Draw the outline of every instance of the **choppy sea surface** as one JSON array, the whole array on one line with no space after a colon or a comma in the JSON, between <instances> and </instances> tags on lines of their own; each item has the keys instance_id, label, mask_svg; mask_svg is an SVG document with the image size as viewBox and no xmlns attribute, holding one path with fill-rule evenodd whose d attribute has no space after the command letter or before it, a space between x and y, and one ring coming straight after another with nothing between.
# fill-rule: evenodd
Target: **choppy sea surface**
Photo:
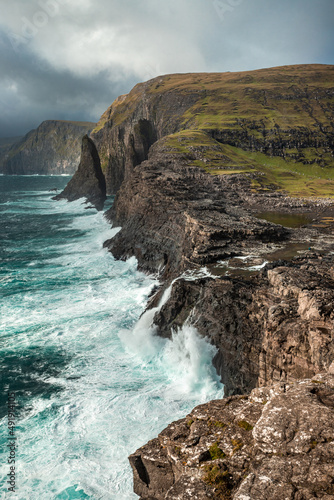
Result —
<instances>
[{"instance_id":1,"label":"choppy sea surface","mask_svg":"<svg viewBox=\"0 0 334 500\"><path fill-rule=\"evenodd\" d=\"M86 208L82 200L76 202L54 201L50 189L62 189L70 178L50 176L0 176L0 294L0 498L20 500L65 500L84 499L129 500L138 498L132 491L132 475L127 456L155 436L170 422L184 416L197 404L223 396L223 388L210 364L215 351L190 325L175 333L173 341L158 338L151 327L152 314L143 313L148 296L157 282L155 277L138 272L136 260L132 258L125 262L117 261L101 245L118 231L108 224L101 213ZM15 412L15 492L8 491L9 458L8 393L14 394L17 405Z\"/></svg>"}]
</instances>

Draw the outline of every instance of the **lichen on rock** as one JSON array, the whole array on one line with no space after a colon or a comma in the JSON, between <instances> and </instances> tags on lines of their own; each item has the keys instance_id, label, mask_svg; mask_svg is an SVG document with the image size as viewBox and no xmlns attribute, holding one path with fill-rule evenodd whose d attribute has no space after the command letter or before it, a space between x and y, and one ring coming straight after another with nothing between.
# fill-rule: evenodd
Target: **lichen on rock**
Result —
<instances>
[{"instance_id":1,"label":"lichen on rock","mask_svg":"<svg viewBox=\"0 0 334 500\"><path fill-rule=\"evenodd\" d=\"M134 490L142 500L213 499L256 500L305 500L316 498L327 499L334 498L334 375L319 374L313 379L307 379L291 384L281 384L255 389L247 396L235 396L197 406L187 417L171 424L155 439L132 454L129 459L134 472ZM214 422L225 422L223 427L217 426Z\"/></svg>"}]
</instances>

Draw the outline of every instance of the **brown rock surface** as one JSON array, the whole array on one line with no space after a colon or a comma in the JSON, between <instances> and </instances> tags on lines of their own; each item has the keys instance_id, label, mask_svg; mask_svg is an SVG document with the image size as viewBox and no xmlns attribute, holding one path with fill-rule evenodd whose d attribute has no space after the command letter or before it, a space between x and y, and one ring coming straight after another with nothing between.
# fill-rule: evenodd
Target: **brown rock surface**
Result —
<instances>
[{"instance_id":1,"label":"brown rock surface","mask_svg":"<svg viewBox=\"0 0 334 500\"><path fill-rule=\"evenodd\" d=\"M223 400L213 401L197 407L185 418L171 424L154 439L128 457L134 473L134 490L142 500L230 499L239 500L293 500L334 499L334 375L322 375L290 384L278 384L268 387L254 389L249 396L233 396Z\"/></svg>"}]
</instances>

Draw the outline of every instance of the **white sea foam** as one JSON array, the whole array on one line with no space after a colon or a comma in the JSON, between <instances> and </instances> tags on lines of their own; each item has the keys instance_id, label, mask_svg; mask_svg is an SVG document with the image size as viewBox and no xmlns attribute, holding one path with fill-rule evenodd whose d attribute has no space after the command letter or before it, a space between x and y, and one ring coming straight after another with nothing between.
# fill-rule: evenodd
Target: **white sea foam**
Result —
<instances>
[{"instance_id":1,"label":"white sea foam","mask_svg":"<svg viewBox=\"0 0 334 500\"><path fill-rule=\"evenodd\" d=\"M187 414L197 404L223 395L223 390L210 362L216 350L189 325L174 333L172 340L159 338L152 324L154 315L168 299L171 289L166 290L157 309L148 310L140 317L150 293L157 282L154 278L138 272L136 258L131 258L126 262L116 261L101 244L117 232L108 225L101 213L84 209L80 200L71 204L64 201L54 202L44 194L33 201L27 197L26 205L33 214L58 215L63 223L55 224L53 240L40 241L33 261L14 272L10 271L3 278L8 280L8 294L0 305L3 326L0 353L4 360L8 352L16 352L18 370L23 359L31 360L31 385L39 390L28 398L18 420L17 436L20 450L17 463L19 495L11 495L12 500L57 499L129 500L137 497L132 492L132 474L126 456L156 435L170 422ZM0 458L0 478L8 473L5 453ZM19 280L19 289L14 289L15 280ZM26 240L24 249L34 244ZM2 419L3 430L7 422Z\"/></svg>"}]
</instances>

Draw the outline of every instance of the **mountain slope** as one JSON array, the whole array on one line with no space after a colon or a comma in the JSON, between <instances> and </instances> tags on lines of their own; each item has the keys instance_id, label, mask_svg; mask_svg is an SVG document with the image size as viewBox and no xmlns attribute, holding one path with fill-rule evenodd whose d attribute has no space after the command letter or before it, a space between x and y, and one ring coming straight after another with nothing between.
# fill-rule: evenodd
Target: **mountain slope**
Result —
<instances>
[{"instance_id":1,"label":"mountain slope","mask_svg":"<svg viewBox=\"0 0 334 500\"><path fill-rule=\"evenodd\" d=\"M22 140L22 136L17 136L19 137L1 138L0 139L0 173L4 172L3 171L3 166L4 162L7 157L9 151L13 146L15 144Z\"/></svg>"},{"instance_id":2,"label":"mountain slope","mask_svg":"<svg viewBox=\"0 0 334 500\"><path fill-rule=\"evenodd\" d=\"M30 131L21 141L13 145L7 154L6 160L4 161L3 172L8 175L45 174L73 174L78 166L80 161L81 141L83 136L91 131L95 124L88 122L77 122L51 120L43 122L36 130Z\"/></svg>"},{"instance_id":3,"label":"mountain slope","mask_svg":"<svg viewBox=\"0 0 334 500\"><path fill-rule=\"evenodd\" d=\"M146 159L151 145L162 137L181 132L184 139L188 133L191 143L190 148L202 147L202 141L212 139L210 150L220 149L220 144L230 146L223 151L223 159L216 158L214 173L227 173L231 170L252 170L254 174L254 189L284 189L288 191L292 180L292 195L329 195L333 192L334 110L334 67L327 65L296 65L239 73L186 74L162 76L136 86L128 95L120 96L102 116L92 135L98 149L109 192L115 192L134 167ZM278 165L272 159L276 157L282 160ZM211 156L204 155L209 164ZM328 180L329 184L325 189L323 183ZM177 149L180 145L174 140Z\"/></svg>"}]
</instances>

